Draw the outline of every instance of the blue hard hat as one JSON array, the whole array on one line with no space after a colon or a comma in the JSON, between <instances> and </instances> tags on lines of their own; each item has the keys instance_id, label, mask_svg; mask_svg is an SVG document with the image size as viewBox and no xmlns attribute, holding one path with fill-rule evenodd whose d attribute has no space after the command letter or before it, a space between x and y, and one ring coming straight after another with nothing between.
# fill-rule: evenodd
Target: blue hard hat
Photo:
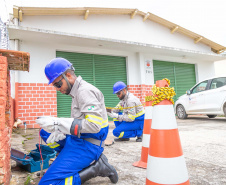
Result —
<instances>
[{"instance_id":1,"label":"blue hard hat","mask_svg":"<svg viewBox=\"0 0 226 185\"><path fill-rule=\"evenodd\" d=\"M113 86L113 94L115 94L120 91L127 87L125 83L121 81L116 82Z\"/></svg>"},{"instance_id":2,"label":"blue hard hat","mask_svg":"<svg viewBox=\"0 0 226 185\"><path fill-rule=\"evenodd\" d=\"M45 74L49 81L48 85L49 84L50 84L58 77L68 69L70 69L74 70L74 69L71 63L67 60L63 58L55 58L52 60L46 65L45 70Z\"/></svg>"}]
</instances>

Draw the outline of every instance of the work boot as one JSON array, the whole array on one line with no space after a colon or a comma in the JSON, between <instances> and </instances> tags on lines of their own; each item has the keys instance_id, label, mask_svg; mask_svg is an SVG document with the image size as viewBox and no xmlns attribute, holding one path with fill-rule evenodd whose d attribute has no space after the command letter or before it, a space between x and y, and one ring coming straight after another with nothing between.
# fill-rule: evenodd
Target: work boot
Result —
<instances>
[{"instance_id":1,"label":"work boot","mask_svg":"<svg viewBox=\"0 0 226 185\"><path fill-rule=\"evenodd\" d=\"M79 172L80 177L81 181L81 183L83 183L90 179L98 176L105 177L109 177L109 178L113 184L114 182L114 184L118 182L118 176L117 172L114 167L109 164L108 161L107 157L102 153L98 160L93 164Z\"/></svg>"},{"instance_id":2,"label":"work boot","mask_svg":"<svg viewBox=\"0 0 226 185\"><path fill-rule=\"evenodd\" d=\"M142 142L142 136L137 137L139 136L137 136L136 142Z\"/></svg>"},{"instance_id":3,"label":"work boot","mask_svg":"<svg viewBox=\"0 0 226 185\"><path fill-rule=\"evenodd\" d=\"M125 141L129 141L131 139L129 138L115 138L114 141L116 142Z\"/></svg>"}]
</instances>

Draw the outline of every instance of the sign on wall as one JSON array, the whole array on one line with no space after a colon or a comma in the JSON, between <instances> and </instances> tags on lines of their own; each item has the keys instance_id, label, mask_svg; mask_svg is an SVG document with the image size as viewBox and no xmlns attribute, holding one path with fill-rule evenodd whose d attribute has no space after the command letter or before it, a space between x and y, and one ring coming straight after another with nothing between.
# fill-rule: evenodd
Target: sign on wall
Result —
<instances>
[{"instance_id":1,"label":"sign on wall","mask_svg":"<svg viewBox=\"0 0 226 185\"><path fill-rule=\"evenodd\" d=\"M145 63L145 81L146 83L144 84L149 85L153 85L154 83L153 71L153 67L152 60L146 60Z\"/></svg>"}]
</instances>

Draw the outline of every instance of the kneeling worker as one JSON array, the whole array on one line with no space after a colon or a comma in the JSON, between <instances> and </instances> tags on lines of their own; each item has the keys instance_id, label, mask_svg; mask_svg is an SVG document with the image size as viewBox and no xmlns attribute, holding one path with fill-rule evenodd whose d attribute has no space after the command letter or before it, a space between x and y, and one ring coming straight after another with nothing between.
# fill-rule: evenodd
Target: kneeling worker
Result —
<instances>
[{"instance_id":1,"label":"kneeling worker","mask_svg":"<svg viewBox=\"0 0 226 185\"><path fill-rule=\"evenodd\" d=\"M118 104L111 112L107 112L108 115L113 118L116 127L113 131L113 135L117 137L119 137L114 139L116 141L129 141L131 137L137 137L136 142L140 142L142 141L142 137L144 120L144 108L141 103L140 100L127 90L127 86L123 82L119 81L114 84L113 89L113 93L116 94L121 101Z\"/></svg>"},{"instance_id":2,"label":"kneeling worker","mask_svg":"<svg viewBox=\"0 0 226 185\"><path fill-rule=\"evenodd\" d=\"M71 63L67 60L63 58L54 58L45 68L45 73L50 85L52 83L55 88L63 94L70 95L72 98L71 111L71 118L41 117L35 121L43 128L40 133L42 138L50 147L55 149L59 154L55 160L46 172L39 183L39 185L63 185L67 184L74 185L79 185L92 178L98 176L105 177L109 177L112 183L117 183L118 179L117 173L114 167L109 164L106 156L102 153L104 149L104 141L107 136L109 127L108 123L107 114L104 102L104 97L100 90L83 80L81 76L77 77L74 73L74 69Z\"/></svg>"}]
</instances>

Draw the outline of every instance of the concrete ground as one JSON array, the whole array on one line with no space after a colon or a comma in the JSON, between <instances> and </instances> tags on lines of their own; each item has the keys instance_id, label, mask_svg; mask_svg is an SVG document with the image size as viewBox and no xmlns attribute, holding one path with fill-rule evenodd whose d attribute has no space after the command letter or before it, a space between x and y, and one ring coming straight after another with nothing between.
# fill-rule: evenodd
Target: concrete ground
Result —
<instances>
[{"instance_id":1,"label":"concrete ground","mask_svg":"<svg viewBox=\"0 0 226 185\"><path fill-rule=\"evenodd\" d=\"M226 185L226 118L222 117L218 117L213 119L203 116L192 116L185 120L181 120L177 119L181 142L188 170L190 182L193 185ZM119 177L118 185L144 185L146 178L146 169L138 168L131 165L140 159L142 143L136 143L134 138L127 142L116 143L111 146L106 146L104 153L108 157L109 161L117 170ZM35 144L38 143L39 138L38 129L30 129L26 130L18 129L13 132L11 141L12 147L26 153L36 148ZM11 160L12 174L11 185L18 184L20 185L25 184L38 184L39 180L37 176L37 172L31 174L17 167L15 162ZM97 177L86 182L85 185L110 185L111 183L108 178ZM108 137L109 140L113 140L112 130L114 129L114 125L111 121L110 125L110 129Z\"/></svg>"}]
</instances>

